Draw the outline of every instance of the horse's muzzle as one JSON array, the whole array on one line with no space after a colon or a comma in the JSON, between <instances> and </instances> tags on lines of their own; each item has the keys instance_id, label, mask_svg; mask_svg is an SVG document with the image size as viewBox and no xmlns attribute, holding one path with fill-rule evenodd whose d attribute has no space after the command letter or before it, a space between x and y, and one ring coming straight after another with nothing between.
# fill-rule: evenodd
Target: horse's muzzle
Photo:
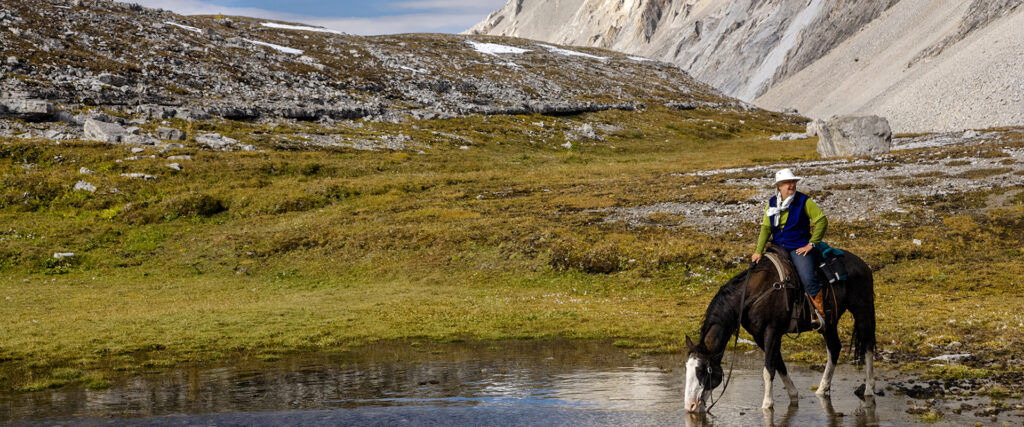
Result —
<instances>
[{"instance_id":1,"label":"horse's muzzle","mask_svg":"<svg viewBox=\"0 0 1024 427\"><path fill-rule=\"evenodd\" d=\"M706 408L705 403L699 398L692 401L684 403L687 411L687 412L696 413L701 413L705 412Z\"/></svg>"}]
</instances>

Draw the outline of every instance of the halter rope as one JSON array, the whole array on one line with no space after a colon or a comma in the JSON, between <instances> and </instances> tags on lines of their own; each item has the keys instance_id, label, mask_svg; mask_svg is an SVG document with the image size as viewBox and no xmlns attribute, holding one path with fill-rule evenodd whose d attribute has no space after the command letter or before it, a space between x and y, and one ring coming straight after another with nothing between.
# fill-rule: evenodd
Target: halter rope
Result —
<instances>
[{"instance_id":1,"label":"halter rope","mask_svg":"<svg viewBox=\"0 0 1024 427\"><path fill-rule=\"evenodd\" d=\"M752 271L756 265L756 264L752 262L746 276L742 289L738 318L737 329L734 340L732 364L730 362L730 369L723 385L723 388L719 395L718 399L713 399L710 406L708 407L707 412L710 413L711 409L720 401L730 382L732 372L735 365L738 340L740 332L742 328L742 320L745 301L746 291Z\"/></svg>"}]
</instances>

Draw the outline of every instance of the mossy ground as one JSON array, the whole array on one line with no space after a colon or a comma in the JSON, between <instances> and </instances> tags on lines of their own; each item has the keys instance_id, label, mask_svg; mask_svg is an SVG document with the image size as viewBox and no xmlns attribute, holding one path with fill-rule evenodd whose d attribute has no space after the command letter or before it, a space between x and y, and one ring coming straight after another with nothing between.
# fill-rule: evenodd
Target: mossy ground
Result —
<instances>
[{"instance_id":1,"label":"mossy ground","mask_svg":"<svg viewBox=\"0 0 1024 427\"><path fill-rule=\"evenodd\" d=\"M567 117L530 116L474 117L400 124L370 123L360 127L295 123L293 128L242 122L212 121L193 125L270 149L291 133L334 133L355 138L404 133L424 149L396 152L267 150L253 153L218 153L189 148L180 151L193 157L178 173L156 158L117 162L130 155L125 147L79 142L0 140L0 252L0 383L6 389L30 391L76 383L103 389L114 377L236 357L271 359L284 352L328 350L392 339L468 340L553 338L608 338L639 352L679 351L684 333L693 334L715 289L744 267L756 219L744 239L733 234L713 236L680 225L638 227L606 222L598 209L679 200L694 178L679 172L815 158L814 141L771 142L770 134L800 130L790 118L765 112L679 111L654 108L641 113L614 111ZM952 340L988 354L1019 354L1022 342L1020 323L1024 213L1019 196L1007 209L977 214L985 197L948 204L950 214L937 218L908 212L899 231L874 223L834 223L830 232L836 245L857 252L875 268L880 346L924 358ZM616 125L603 141L580 140L563 149L564 133L584 122ZM784 343L787 351L817 351L821 339L815 334ZM81 178L100 187L94 194L70 189ZM146 172L159 178L145 181L120 177L125 172ZM75 252L73 259L54 260L54 252ZM920 247L907 242L914 237L930 242ZM96 172L80 176L80 166Z\"/></svg>"}]
</instances>

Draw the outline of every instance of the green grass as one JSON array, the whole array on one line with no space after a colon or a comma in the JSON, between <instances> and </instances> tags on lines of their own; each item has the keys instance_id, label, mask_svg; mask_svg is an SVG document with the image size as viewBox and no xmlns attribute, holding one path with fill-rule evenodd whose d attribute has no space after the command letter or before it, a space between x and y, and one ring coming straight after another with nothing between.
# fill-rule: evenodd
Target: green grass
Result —
<instances>
[{"instance_id":1,"label":"green grass","mask_svg":"<svg viewBox=\"0 0 1024 427\"><path fill-rule=\"evenodd\" d=\"M778 114L651 109L641 113L614 111L567 117L528 116L474 117L402 124L368 123L362 128L293 124L289 132L336 133L353 137L404 133L424 145L423 152L296 151L270 150L252 153L216 153L187 148L179 152L194 156L179 173L166 168L162 160L115 161L130 155L124 147L88 143L0 140L0 260L0 375L4 388L31 391L72 384L105 389L113 378L189 364L243 358L271 360L286 352L330 350L395 339L464 340L567 338L609 338L639 354L677 351L685 333L694 334L712 292L741 267L754 242L731 234L716 237L676 226L630 227L621 223L604 223L600 208L633 206L698 197L739 201L752 195L679 172L814 157L814 141L780 144L766 140L769 134L798 130L799 126ZM1001 330L1002 322L1024 307L1020 291L1021 252L988 250L992 247L1021 248L1022 209L987 216L959 214L940 219L908 215L898 233L869 224L832 224L837 245L855 250L875 266L881 346L919 353L930 335L945 335L993 353L1020 351L1020 330ZM195 125L268 148L276 145L267 124L211 120ZM559 129L572 129L584 121L620 126L603 141L579 141L566 151ZM789 351L817 351L821 339L808 333L785 345ZM74 192L70 187L81 178L100 187L96 193ZM984 313L975 325L946 322L951 317L962 320L970 311ZM130 171L158 175L155 181L130 180L119 175ZM921 247L903 244L912 236L943 244ZM465 143L442 134L457 134L474 142L468 151L457 148ZM53 252L75 252L73 259L53 260ZM686 189L700 182L706 193ZM78 175L83 165L97 174ZM537 132L537 120L552 131Z\"/></svg>"}]
</instances>

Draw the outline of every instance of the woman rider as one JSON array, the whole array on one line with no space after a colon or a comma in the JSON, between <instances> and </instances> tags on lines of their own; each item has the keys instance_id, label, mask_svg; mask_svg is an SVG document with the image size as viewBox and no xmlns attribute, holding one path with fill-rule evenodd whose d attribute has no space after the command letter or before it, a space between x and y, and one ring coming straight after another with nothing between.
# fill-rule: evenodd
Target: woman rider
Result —
<instances>
[{"instance_id":1,"label":"woman rider","mask_svg":"<svg viewBox=\"0 0 1024 427\"><path fill-rule=\"evenodd\" d=\"M821 242L827 228L828 222L820 207L805 194L796 191L796 185L802 178L793 175L792 169L787 168L777 171L775 177L775 184L779 192L769 200L763 219L755 253L750 257L755 264L760 260L770 236L774 244L788 251L803 284L806 292L814 307L816 316L812 316L812 325L819 329L823 323L823 301L819 284L815 275L815 245Z\"/></svg>"}]
</instances>

